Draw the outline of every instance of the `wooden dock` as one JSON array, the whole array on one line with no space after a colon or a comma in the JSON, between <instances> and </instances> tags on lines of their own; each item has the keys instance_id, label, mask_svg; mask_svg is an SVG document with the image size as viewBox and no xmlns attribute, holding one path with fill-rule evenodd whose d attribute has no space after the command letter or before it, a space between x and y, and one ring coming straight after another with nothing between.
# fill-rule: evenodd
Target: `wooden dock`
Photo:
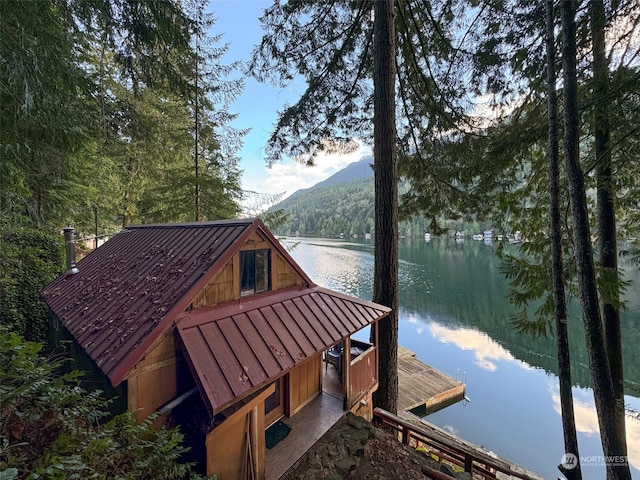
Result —
<instances>
[{"instance_id":1,"label":"wooden dock","mask_svg":"<svg viewBox=\"0 0 640 480\"><path fill-rule=\"evenodd\" d=\"M417 359L416 354L403 347L398 346L398 374L399 382L398 413L410 411L421 417L435 412L452 404L463 400L465 396L465 384L424 363Z\"/></svg>"}]
</instances>

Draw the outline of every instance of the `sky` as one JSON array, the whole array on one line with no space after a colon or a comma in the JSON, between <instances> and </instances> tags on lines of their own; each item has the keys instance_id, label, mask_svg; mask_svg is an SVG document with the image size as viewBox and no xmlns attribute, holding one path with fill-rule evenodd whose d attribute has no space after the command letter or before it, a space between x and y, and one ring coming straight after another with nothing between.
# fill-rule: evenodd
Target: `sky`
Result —
<instances>
[{"instance_id":1,"label":"sky","mask_svg":"<svg viewBox=\"0 0 640 480\"><path fill-rule=\"evenodd\" d=\"M357 161L363 156L371 153L371 149L366 147L350 155L333 155L320 158L315 167L307 167L299 164L293 160L286 160L269 168L266 167L264 154L267 140L278 117L278 112L286 102L294 104L303 92L304 85L295 84L283 89L260 83L251 78L245 78L245 90L230 107L230 112L238 114L238 119L232 123L234 127L251 130L244 140L244 146L237 154L241 158L240 167L243 171L242 189L271 194L284 194L283 198L302 188L306 188L327 178L350 163ZM264 9L271 4L271 0L210 0L209 10L213 12L216 22L212 29L212 35L222 34L221 44L228 44L228 51L222 61L226 64L235 61L248 61L254 45L259 44L263 33L259 19Z\"/></svg>"}]
</instances>

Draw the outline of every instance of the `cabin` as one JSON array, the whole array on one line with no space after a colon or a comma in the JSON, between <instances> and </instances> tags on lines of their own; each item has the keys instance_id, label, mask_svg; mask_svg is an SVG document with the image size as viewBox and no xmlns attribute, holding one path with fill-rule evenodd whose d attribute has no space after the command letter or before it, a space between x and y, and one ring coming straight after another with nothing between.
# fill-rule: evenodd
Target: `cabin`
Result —
<instances>
[{"instance_id":1,"label":"cabin","mask_svg":"<svg viewBox=\"0 0 640 480\"><path fill-rule=\"evenodd\" d=\"M315 285L259 218L194 223L129 226L75 264L72 233L67 230L68 271L43 289L42 295L49 308L53 330L59 338L70 337L79 357L112 388L121 404L141 421L158 411L158 425L179 426L202 473L217 475L220 480L277 478L347 411L372 420L372 394L378 386L378 353L376 345L378 322L390 313L388 308Z\"/></svg>"}]
</instances>

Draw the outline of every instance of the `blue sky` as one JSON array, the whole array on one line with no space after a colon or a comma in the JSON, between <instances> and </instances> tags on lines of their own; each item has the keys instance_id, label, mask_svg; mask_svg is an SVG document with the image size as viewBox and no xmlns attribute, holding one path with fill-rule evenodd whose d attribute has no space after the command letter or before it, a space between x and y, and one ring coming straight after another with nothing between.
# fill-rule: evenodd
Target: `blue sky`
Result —
<instances>
[{"instance_id":1,"label":"blue sky","mask_svg":"<svg viewBox=\"0 0 640 480\"><path fill-rule=\"evenodd\" d=\"M267 140L277 119L278 112L286 102L294 103L303 91L304 85L296 84L282 89L259 83L253 79L245 78L245 90L231 106L230 111L239 115L233 126L240 128L251 128L250 133L244 138L244 148L238 153L241 160L240 167L244 172L242 182L243 189L272 194L284 192L288 195L299 189L308 187L326 178L348 164L358 160L364 155L370 153L370 149L364 148L360 151L348 156L333 156L321 158L316 167L305 167L292 160L283 161L269 169L265 166L264 153ZM212 34L222 34L222 43L227 43L229 48L224 62L247 61L255 44L259 44L263 33L259 19L262 13L272 2L265 0L211 0L209 6L216 19Z\"/></svg>"}]
</instances>

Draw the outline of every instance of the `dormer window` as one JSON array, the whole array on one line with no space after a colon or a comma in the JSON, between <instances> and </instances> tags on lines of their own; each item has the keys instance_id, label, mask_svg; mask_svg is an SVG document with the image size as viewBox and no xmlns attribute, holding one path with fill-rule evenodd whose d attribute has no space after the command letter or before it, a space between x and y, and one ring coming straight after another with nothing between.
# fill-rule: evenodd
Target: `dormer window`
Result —
<instances>
[{"instance_id":1,"label":"dormer window","mask_svg":"<svg viewBox=\"0 0 640 480\"><path fill-rule=\"evenodd\" d=\"M271 286L270 277L270 250L264 250L240 251L240 293L242 297L247 296L270 290Z\"/></svg>"}]
</instances>

